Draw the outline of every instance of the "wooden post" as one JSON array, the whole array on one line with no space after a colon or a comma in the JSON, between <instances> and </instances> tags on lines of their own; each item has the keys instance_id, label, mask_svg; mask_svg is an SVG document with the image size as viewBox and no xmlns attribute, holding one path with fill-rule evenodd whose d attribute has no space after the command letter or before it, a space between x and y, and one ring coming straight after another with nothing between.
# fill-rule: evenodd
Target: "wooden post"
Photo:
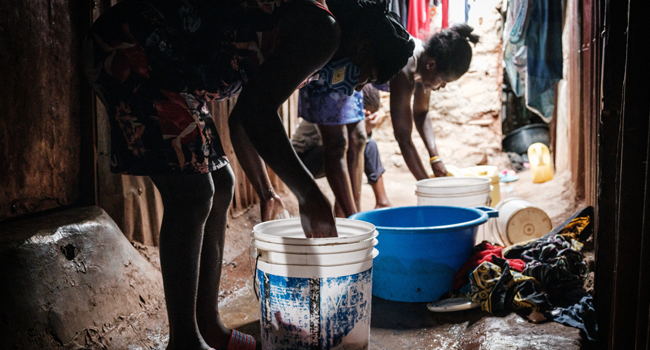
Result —
<instances>
[{"instance_id":1,"label":"wooden post","mask_svg":"<svg viewBox=\"0 0 650 350\"><path fill-rule=\"evenodd\" d=\"M577 198L584 198L585 193L584 182L584 162L585 156L583 139L584 135L584 124L582 118L585 116L580 114L581 98L581 88L582 82L580 76L580 43L579 10L579 5L578 0L569 0L566 16L570 17L569 60L568 74L569 108L569 140L570 150L569 164L572 176L572 182L575 187Z\"/></svg>"}]
</instances>

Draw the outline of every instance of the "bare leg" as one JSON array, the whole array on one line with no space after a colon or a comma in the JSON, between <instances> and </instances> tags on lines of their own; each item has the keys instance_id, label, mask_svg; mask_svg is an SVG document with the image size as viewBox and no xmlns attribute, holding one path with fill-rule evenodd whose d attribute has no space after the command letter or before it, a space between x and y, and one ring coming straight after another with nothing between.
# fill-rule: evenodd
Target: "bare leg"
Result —
<instances>
[{"instance_id":1,"label":"bare leg","mask_svg":"<svg viewBox=\"0 0 650 350\"><path fill-rule=\"evenodd\" d=\"M162 275L170 329L170 340L167 349L202 349L206 350L210 348L203 339L199 331L196 319L196 306L199 275L199 260L205 224L211 209L214 190L212 179L209 174L168 174L151 176L152 180L160 192L164 207L164 212L160 235L160 255Z\"/></svg>"},{"instance_id":2,"label":"bare leg","mask_svg":"<svg viewBox=\"0 0 650 350\"><path fill-rule=\"evenodd\" d=\"M364 166L364 153L366 142L365 122L358 122L345 125L347 126L348 138L347 160L350 182L356 208L359 212L361 209L360 205L362 182Z\"/></svg>"},{"instance_id":3,"label":"bare leg","mask_svg":"<svg viewBox=\"0 0 650 350\"><path fill-rule=\"evenodd\" d=\"M376 183L371 184L376 200L376 204L375 208L390 207L392 206L386 194L383 179L383 175L380 175Z\"/></svg>"},{"instance_id":4,"label":"bare leg","mask_svg":"<svg viewBox=\"0 0 650 350\"><path fill-rule=\"evenodd\" d=\"M234 176L229 165L212 173L212 177L215 188L212 208L205 225L201 255L196 314L199 328L203 337L208 344L217 349L226 349L230 336L230 331L221 322L218 309L218 296L223 256L224 243L228 211L232 198L234 186Z\"/></svg>"},{"instance_id":5,"label":"bare leg","mask_svg":"<svg viewBox=\"0 0 650 350\"><path fill-rule=\"evenodd\" d=\"M324 149L324 165L325 173L336 199L336 204L340 206L345 218L357 212L357 208L354 199L346 157L348 145L346 125L318 125L322 137Z\"/></svg>"},{"instance_id":6,"label":"bare leg","mask_svg":"<svg viewBox=\"0 0 650 350\"><path fill-rule=\"evenodd\" d=\"M264 163L253 146L248 137L239 120L235 119L229 125L230 129L231 141L239 162L246 175L260 199L261 221L267 221L282 218L289 218L288 212L279 196L275 192L270 180Z\"/></svg>"}]
</instances>

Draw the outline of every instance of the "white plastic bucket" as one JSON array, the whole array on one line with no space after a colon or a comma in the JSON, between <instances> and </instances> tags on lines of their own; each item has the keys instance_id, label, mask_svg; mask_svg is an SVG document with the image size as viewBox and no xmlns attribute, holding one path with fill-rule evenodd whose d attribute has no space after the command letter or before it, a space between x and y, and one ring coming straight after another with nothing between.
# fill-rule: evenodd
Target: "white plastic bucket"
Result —
<instances>
[{"instance_id":1,"label":"white plastic bucket","mask_svg":"<svg viewBox=\"0 0 650 350\"><path fill-rule=\"evenodd\" d=\"M488 166L484 165L482 166L478 166L461 169L461 172L463 172L463 176L472 176L487 177L491 179L491 207L495 207L497 203L501 201L500 186L500 181L498 169L496 166ZM465 171L470 173L471 175L466 174Z\"/></svg>"},{"instance_id":2,"label":"white plastic bucket","mask_svg":"<svg viewBox=\"0 0 650 350\"><path fill-rule=\"evenodd\" d=\"M420 180L416 182L416 194L419 205L456 206L465 207L487 206L490 204L491 182L490 178L484 177L444 177L442 178L436 178Z\"/></svg>"},{"instance_id":3,"label":"white plastic bucket","mask_svg":"<svg viewBox=\"0 0 650 350\"><path fill-rule=\"evenodd\" d=\"M372 224L355 220L336 218L339 237L305 239L299 218L266 222L255 226L252 236L252 255L255 259L255 284L260 303L262 348L266 350L301 349L367 349L369 345L372 289L372 269L373 259L378 253L375 248L377 232Z\"/></svg>"},{"instance_id":4,"label":"white plastic bucket","mask_svg":"<svg viewBox=\"0 0 650 350\"><path fill-rule=\"evenodd\" d=\"M521 198L509 198L499 203L496 208L499 212L499 216L496 220L496 227L499 237L505 245L513 245L525 241L541 237L552 230L552 223L546 212L527 201Z\"/></svg>"}]
</instances>

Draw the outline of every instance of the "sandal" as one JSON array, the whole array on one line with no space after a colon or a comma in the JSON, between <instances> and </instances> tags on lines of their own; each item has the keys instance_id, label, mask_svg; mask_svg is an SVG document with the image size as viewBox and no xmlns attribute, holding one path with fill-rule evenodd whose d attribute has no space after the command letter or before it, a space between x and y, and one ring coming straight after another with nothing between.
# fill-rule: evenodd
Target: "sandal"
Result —
<instances>
[{"instance_id":1,"label":"sandal","mask_svg":"<svg viewBox=\"0 0 650 350\"><path fill-rule=\"evenodd\" d=\"M230 339L226 350L256 350L256 342L254 338L250 335L246 334L233 329L231 333Z\"/></svg>"}]
</instances>

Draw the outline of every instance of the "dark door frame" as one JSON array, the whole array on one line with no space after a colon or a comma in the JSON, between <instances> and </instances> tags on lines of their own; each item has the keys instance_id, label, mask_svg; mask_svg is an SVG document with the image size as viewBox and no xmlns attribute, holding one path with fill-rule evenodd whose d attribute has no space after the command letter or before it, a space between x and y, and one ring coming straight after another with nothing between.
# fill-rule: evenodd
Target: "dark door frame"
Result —
<instances>
[{"instance_id":1,"label":"dark door frame","mask_svg":"<svg viewBox=\"0 0 650 350\"><path fill-rule=\"evenodd\" d=\"M599 122L598 173L597 193L598 221L596 239L596 307L599 325L598 349L648 349L648 322L650 302L649 250L650 210L648 180L648 162L650 158L650 90L648 84L650 77L650 52L645 15L649 9L649 3L643 0L615 1L597 1L593 3L594 23L604 23L602 33L602 81L591 87L601 89L595 93L600 113L595 115Z\"/></svg>"}]
</instances>

